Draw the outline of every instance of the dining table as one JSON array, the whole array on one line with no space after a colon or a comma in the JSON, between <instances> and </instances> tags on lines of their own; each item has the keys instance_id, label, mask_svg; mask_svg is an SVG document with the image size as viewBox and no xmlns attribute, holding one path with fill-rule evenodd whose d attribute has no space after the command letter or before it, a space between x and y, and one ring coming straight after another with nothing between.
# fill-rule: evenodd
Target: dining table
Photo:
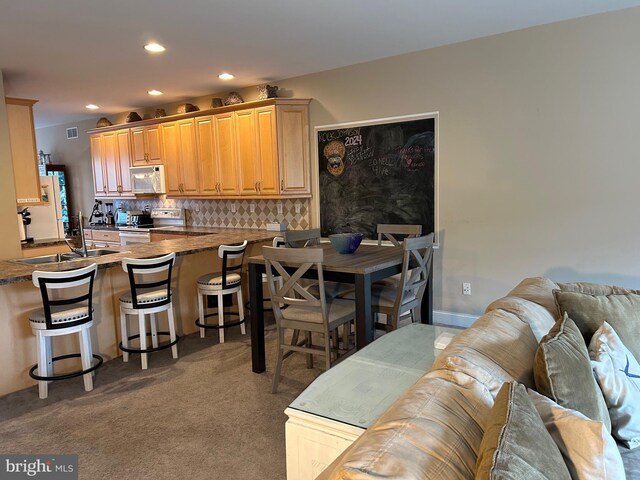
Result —
<instances>
[{"instance_id":1,"label":"dining table","mask_svg":"<svg viewBox=\"0 0 640 480\"><path fill-rule=\"evenodd\" d=\"M325 251L322 266L324 280L354 284L355 291L355 342L357 350L363 348L374 340L375 326L371 308L371 288L373 283L400 273L402 269L403 247L369 244L362 244L353 254L339 254L330 243L323 243L318 246L305 248L321 248ZM265 262L262 255L248 257L250 300L250 312L252 363L252 371L258 373L265 372L265 330L263 298L263 273L265 273ZM421 323L433 324L433 269L429 268L429 276L422 300L421 311ZM310 269L305 276L317 279L317 269ZM291 269L295 270L296 265L292 264ZM286 262L282 265L287 267Z\"/></svg>"}]
</instances>

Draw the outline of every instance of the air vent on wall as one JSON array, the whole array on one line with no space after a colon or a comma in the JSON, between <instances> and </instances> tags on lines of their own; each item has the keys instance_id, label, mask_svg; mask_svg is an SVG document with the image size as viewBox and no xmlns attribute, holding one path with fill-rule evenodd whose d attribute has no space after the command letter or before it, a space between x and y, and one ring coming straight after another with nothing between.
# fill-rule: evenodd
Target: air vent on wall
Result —
<instances>
[{"instance_id":1,"label":"air vent on wall","mask_svg":"<svg viewBox=\"0 0 640 480\"><path fill-rule=\"evenodd\" d=\"M66 128L66 138L69 139L77 139L78 137L78 128L76 127Z\"/></svg>"}]
</instances>

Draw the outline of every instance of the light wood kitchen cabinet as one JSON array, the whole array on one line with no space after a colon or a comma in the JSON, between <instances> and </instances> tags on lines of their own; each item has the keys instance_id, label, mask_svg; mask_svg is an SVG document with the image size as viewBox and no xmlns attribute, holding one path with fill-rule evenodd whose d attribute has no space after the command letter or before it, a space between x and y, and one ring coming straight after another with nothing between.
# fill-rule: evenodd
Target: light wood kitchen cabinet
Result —
<instances>
[{"instance_id":1,"label":"light wood kitchen cabinet","mask_svg":"<svg viewBox=\"0 0 640 480\"><path fill-rule=\"evenodd\" d=\"M195 196L199 195L198 172L198 159L196 141L196 131L193 118L179 121L161 124L161 139L162 155L165 160L166 179L167 193L172 196Z\"/></svg>"},{"instance_id":2,"label":"light wood kitchen cabinet","mask_svg":"<svg viewBox=\"0 0 640 480\"><path fill-rule=\"evenodd\" d=\"M129 129L123 129L92 135L90 139L94 179L94 188L95 196L108 198L121 197L133 197L129 169L131 165L130 142Z\"/></svg>"},{"instance_id":3,"label":"light wood kitchen cabinet","mask_svg":"<svg viewBox=\"0 0 640 480\"><path fill-rule=\"evenodd\" d=\"M130 128L131 140L131 157L133 166L140 166L163 163L161 152L160 125L154 125L150 126Z\"/></svg>"},{"instance_id":4,"label":"light wood kitchen cabinet","mask_svg":"<svg viewBox=\"0 0 640 480\"><path fill-rule=\"evenodd\" d=\"M118 231L111 230L95 229L85 228L84 231L85 242L88 248L102 248L114 246L121 246L120 239L120 235Z\"/></svg>"},{"instance_id":5,"label":"light wood kitchen cabinet","mask_svg":"<svg viewBox=\"0 0 640 480\"><path fill-rule=\"evenodd\" d=\"M234 121L236 145L237 158L239 173L239 193L242 195L255 195L259 194L258 183L259 169L256 136L256 130L255 109L245 110L234 112Z\"/></svg>"},{"instance_id":6,"label":"light wood kitchen cabinet","mask_svg":"<svg viewBox=\"0 0 640 480\"><path fill-rule=\"evenodd\" d=\"M195 118L195 122L197 137L197 149L199 169L199 192L203 195L217 196L222 194L222 189L221 184L223 180L221 173L222 166L217 146L218 145L215 125L215 121L213 116ZM237 189L234 188L232 193L236 193ZM233 177L235 186L235 171Z\"/></svg>"},{"instance_id":7,"label":"light wood kitchen cabinet","mask_svg":"<svg viewBox=\"0 0 640 480\"><path fill-rule=\"evenodd\" d=\"M32 107L38 101L5 97L11 153L12 157L14 184L16 192L16 203L21 206L36 205L41 204L41 194Z\"/></svg>"},{"instance_id":8,"label":"light wood kitchen cabinet","mask_svg":"<svg viewBox=\"0 0 640 480\"><path fill-rule=\"evenodd\" d=\"M237 158L235 146L235 134L233 116L233 112L215 115L213 118L213 123L215 135L215 150L218 161L219 169L219 179L218 194L223 195L233 196L239 194L238 181L238 173Z\"/></svg>"},{"instance_id":9,"label":"light wood kitchen cabinet","mask_svg":"<svg viewBox=\"0 0 640 480\"><path fill-rule=\"evenodd\" d=\"M285 104L276 106L277 135L280 184L280 195L301 196L310 195L311 191L310 184L309 137L308 104Z\"/></svg>"}]
</instances>

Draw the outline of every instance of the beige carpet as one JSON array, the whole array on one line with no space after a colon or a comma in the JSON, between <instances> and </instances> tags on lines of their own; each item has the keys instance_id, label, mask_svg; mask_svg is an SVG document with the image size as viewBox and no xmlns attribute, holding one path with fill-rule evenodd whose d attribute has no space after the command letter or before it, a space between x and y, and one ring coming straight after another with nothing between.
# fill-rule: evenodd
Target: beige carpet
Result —
<instances>
[{"instance_id":1,"label":"beige carpet","mask_svg":"<svg viewBox=\"0 0 640 480\"><path fill-rule=\"evenodd\" d=\"M283 410L322 371L318 368L307 370L302 355L294 355L285 360L279 394L269 394L275 361L275 329L271 325L267 330L267 372L259 375L251 372L249 334L241 336L238 327L228 330L225 344L217 344L217 331L209 331L206 340L193 335L182 338L179 344L180 359L173 360L169 349L151 354L147 371L140 370L139 355L131 355L128 365L119 358L106 363L96 373L93 392L84 392L82 378L55 382L49 386L49 399L39 400L36 386L0 398L0 451L4 453L27 454L79 454L79 478L88 480L101 479L256 479L273 480L286 478L284 426L287 418Z\"/></svg>"}]
</instances>

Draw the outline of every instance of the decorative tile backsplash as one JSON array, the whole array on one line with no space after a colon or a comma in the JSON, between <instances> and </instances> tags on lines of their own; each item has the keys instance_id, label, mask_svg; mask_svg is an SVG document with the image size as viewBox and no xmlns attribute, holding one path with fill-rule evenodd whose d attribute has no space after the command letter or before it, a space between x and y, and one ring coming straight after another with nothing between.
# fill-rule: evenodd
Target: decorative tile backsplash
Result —
<instances>
[{"instance_id":1,"label":"decorative tile backsplash","mask_svg":"<svg viewBox=\"0 0 640 480\"><path fill-rule=\"evenodd\" d=\"M161 199L157 198L141 200L114 200L114 208L122 208L126 210L143 210L147 205L151 208L184 208L186 212L186 221L188 225L207 227L246 228L266 228L267 223L276 222L281 223L286 221L289 229L295 230L306 229L310 227L309 211L309 199L249 200ZM282 213L278 213L278 205L282 205ZM299 205L299 213L296 213L296 205ZM231 212L235 203L235 213ZM252 205L256 206L252 213L251 209Z\"/></svg>"}]
</instances>

